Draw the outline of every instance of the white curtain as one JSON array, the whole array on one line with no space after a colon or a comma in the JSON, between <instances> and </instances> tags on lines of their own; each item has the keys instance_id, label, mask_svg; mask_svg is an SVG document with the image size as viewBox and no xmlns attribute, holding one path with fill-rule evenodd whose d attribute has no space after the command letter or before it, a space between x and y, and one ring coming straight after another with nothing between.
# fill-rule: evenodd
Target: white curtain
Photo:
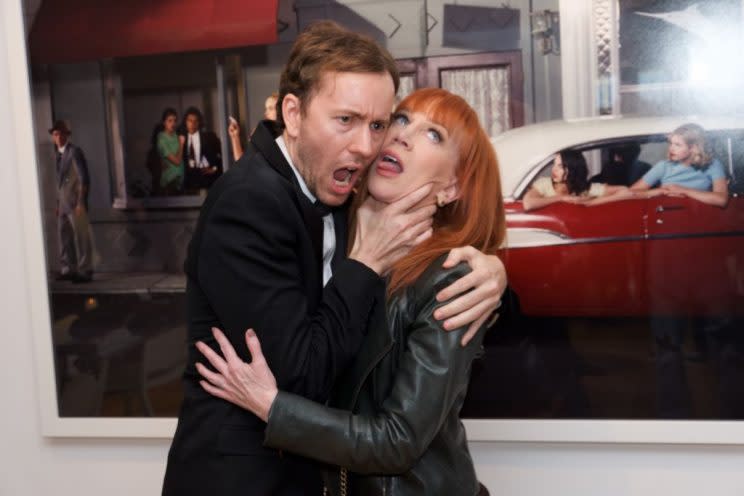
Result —
<instances>
[{"instance_id":1,"label":"white curtain","mask_svg":"<svg viewBox=\"0 0 744 496\"><path fill-rule=\"evenodd\" d=\"M414 91L415 87L415 75L401 75L400 78L399 89L397 95L397 101L399 102L403 99L409 94Z\"/></svg>"},{"instance_id":2,"label":"white curtain","mask_svg":"<svg viewBox=\"0 0 744 496\"><path fill-rule=\"evenodd\" d=\"M464 98L475 110L483 127L489 136L496 136L510 128L510 102L508 68L504 67L494 68L466 69L450 69L441 71L441 87L450 91Z\"/></svg>"}]
</instances>

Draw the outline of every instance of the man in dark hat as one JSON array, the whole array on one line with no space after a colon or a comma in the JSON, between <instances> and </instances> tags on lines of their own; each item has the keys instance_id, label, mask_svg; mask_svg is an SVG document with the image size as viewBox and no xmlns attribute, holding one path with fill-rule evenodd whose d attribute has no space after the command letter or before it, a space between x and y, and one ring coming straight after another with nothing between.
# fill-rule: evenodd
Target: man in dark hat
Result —
<instances>
[{"instance_id":1,"label":"man in dark hat","mask_svg":"<svg viewBox=\"0 0 744 496\"><path fill-rule=\"evenodd\" d=\"M92 250L87 209L87 200L90 182L87 165L83 152L80 148L69 141L71 133L65 121L57 120L49 130L55 147L57 182L57 210L60 271L58 279L71 281L77 283L89 282L92 278Z\"/></svg>"}]
</instances>

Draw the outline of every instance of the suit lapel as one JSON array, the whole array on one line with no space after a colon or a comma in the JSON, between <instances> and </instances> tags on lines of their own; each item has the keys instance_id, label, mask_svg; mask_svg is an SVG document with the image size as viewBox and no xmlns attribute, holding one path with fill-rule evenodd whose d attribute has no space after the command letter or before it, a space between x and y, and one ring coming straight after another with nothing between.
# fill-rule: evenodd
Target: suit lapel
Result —
<instances>
[{"instance_id":1,"label":"suit lapel","mask_svg":"<svg viewBox=\"0 0 744 496\"><path fill-rule=\"evenodd\" d=\"M340 208L334 209L333 215L334 223L335 237L336 241L335 250L331 263L331 268L335 271L338 263L346 259L348 248L348 207L349 201L346 202L348 203Z\"/></svg>"},{"instance_id":2,"label":"suit lapel","mask_svg":"<svg viewBox=\"0 0 744 496\"><path fill-rule=\"evenodd\" d=\"M263 121L258 124L251 138L251 146L265 157L270 165L283 177L294 185L295 198L300 210L307 230L313 244L315 259L322 275L323 251L323 221L316 209L302 191L295 175L282 152L275 142L277 131L269 121Z\"/></svg>"},{"instance_id":3,"label":"suit lapel","mask_svg":"<svg viewBox=\"0 0 744 496\"><path fill-rule=\"evenodd\" d=\"M59 164L58 175L58 187L62 186L63 181L69 170L71 162L71 145L68 143L66 146L64 151L61 156Z\"/></svg>"}]
</instances>

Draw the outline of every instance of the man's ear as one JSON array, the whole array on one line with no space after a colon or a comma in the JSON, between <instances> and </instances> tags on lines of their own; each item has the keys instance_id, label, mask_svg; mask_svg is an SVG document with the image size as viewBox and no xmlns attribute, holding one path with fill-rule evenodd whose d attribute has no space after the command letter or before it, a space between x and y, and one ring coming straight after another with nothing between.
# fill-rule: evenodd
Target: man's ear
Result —
<instances>
[{"instance_id":1,"label":"man's ear","mask_svg":"<svg viewBox=\"0 0 744 496\"><path fill-rule=\"evenodd\" d=\"M282 115L285 126L285 131L291 138L297 138L298 135L302 117L301 101L295 94L288 93L283 98L281 107Z\"/></svg>"},{"instance_id":2,"label":"man's ear","mask_svg":"<svg viewBox=\"0 0 744 496\"><path fill-rule=\"evenodd\" d=\"M441 198L442 206L446 205L453 202L459 198L460 194L459 184L457 178L453 177L443 190L442 190L437 194L438 198Z\"/></svg>"}]
</instances>

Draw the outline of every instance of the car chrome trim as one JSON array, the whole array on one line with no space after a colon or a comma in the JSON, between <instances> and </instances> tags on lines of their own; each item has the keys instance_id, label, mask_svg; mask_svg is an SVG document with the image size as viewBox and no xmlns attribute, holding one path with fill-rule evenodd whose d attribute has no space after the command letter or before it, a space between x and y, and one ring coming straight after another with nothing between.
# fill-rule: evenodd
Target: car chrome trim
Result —
<instances>
[{"instance_id":1,"label":"car chrome trim","mask_svg":"<svg viewBox=\"0 0 744 496\"><path fill-rule=\"evenodd\" d=\"M744 237L744 230L737 231L691 233L686 232L678 233L647 235L590 237L574 238L560 232L542 228L507 228L505 249L517 249L566 245L642 241L665 240L685 238L730 237Z\"/></svg>"},{"instance_id":2,"label":"car chrome trim","mask_svg":"<svg viewBox=\"0 0 744 496\"><path fill-rule=\"evenodd\" d=\"M615 236L584 238L573 238L563 233L547 229L539 228L507 228L507 240L505 246L508 249L515 249L564 245L595 243L619 242L638 241L646 238L643 236Z\"/></svg>"}]
</instances>

